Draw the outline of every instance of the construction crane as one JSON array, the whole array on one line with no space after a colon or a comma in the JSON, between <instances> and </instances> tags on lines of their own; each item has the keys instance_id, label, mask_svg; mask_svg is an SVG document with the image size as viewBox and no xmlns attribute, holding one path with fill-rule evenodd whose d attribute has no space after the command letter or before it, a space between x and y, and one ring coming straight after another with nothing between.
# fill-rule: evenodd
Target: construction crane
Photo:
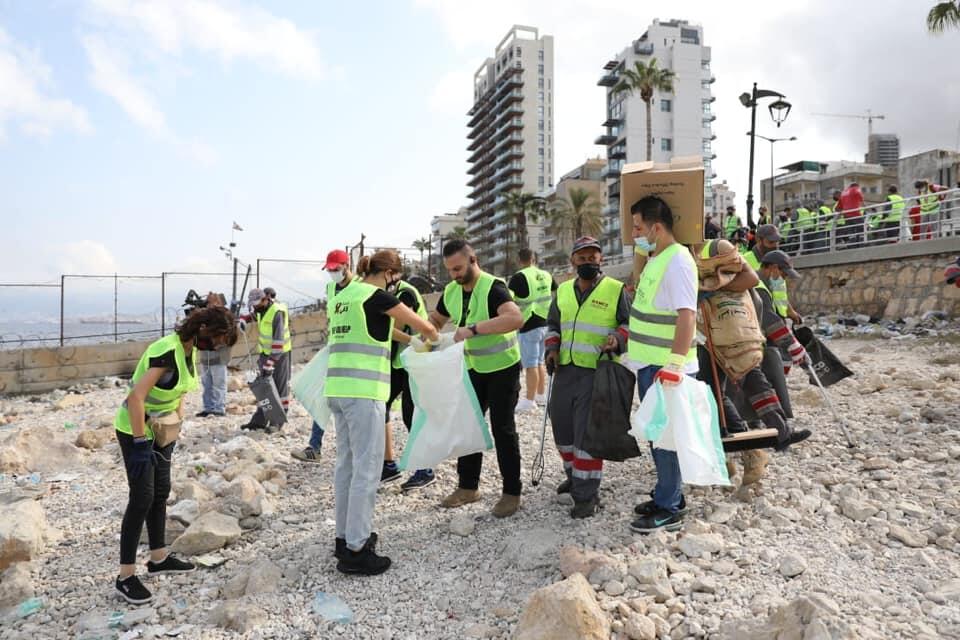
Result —
<instances>
[{"instance_id":1,"label":"construction crane","mask_svg":"<svg viewBox=\"0 0 960 640\"><path fill-rule=\"evenodd\" d=\"M885 115L874 115L871 110L867 109L866 111L866 115L852 114L841 114L819 113L814 113L811 115L830 117L851 118L855 118L863 120L867 120L868 126L868 137L873 134L872 124L874 119L881 120L885 119Z\"/></svg>"}]
</instances>

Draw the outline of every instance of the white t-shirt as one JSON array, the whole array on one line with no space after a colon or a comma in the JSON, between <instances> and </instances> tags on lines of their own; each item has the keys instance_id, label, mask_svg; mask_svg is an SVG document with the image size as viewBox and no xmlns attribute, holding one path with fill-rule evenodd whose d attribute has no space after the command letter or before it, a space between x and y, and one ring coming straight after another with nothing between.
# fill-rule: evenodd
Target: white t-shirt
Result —
<instances>
[{"instance_id":1,"label":"white t-shirt","mask_svg":"<svg viewBox=\"0 0 960 640\"><path fill-rule=\"evenodd\" d=\"M658 309L664 311L678 311L682 309L697 310L697 273L694 261L683 255L686 249L674 255L668 264L654 299L654 306ZM684 366L684 374L696 374L699 369L697 359ZM649 365L645 363L631 361L628 367L635 371Z\"/></svg>"}]
</instances>

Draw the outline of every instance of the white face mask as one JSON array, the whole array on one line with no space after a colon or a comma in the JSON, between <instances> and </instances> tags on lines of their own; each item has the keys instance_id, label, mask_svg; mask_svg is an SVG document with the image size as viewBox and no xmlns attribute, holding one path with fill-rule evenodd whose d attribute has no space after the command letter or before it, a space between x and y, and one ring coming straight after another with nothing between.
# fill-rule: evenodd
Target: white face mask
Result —
<instances>
[{"instance_id":1,"label":"white face mask","mask_svg":"<svg viewBox=\"0 0 960 640\"><path fill-rule=\"evenodd\" d=\"M335 284L341 284L345 278L345 272L341 269L334 271L329 271L327 272L331 279Z\"/></svg>"}]
</instances>

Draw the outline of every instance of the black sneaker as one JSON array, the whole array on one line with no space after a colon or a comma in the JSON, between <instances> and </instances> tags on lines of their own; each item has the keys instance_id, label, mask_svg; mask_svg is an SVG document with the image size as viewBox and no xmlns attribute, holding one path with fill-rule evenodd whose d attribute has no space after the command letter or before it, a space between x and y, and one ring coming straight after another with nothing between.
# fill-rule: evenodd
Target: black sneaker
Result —
<instances>
[{"instance_id":1,"label":"black sneaker","mask_svg":"<svg viewBox=\"0 0 960 640\"><path fill-rule=\"evenodd\" d=\"M642 516L650 515L659 509L652 499L636 506L634 510L635 514ZM684 496L681 495L680 503L677 512L681 516L686 515L688 511ZM651 499L653 495L653 492L651 492Z\"/></svg>"},{"instance_id":2,"label":"black sneaker","mask_svg":"<svg viewBox=\"0 0 960 640\"><path fill-rule=\"evenodd\" d=\"M571 492L572 485L572 481L568 478L559 484L556 489L556 493L559 495L563 494L567 494Z\"/></svg>"},{"instance_id":3,"label":"black sneaker","mask_svg":"<svg viewBox=\"0 0 960 640\"><path fill-rule=\"evenodd\" d=\"M248 430L253 431L262 430L266 430L266 425L261 424L257 424L251 421L247 423L240 426L240 430Z\"/></svg>"},{"instance_id":4,"label":"black sneaker","mask_svg":"<svg viewBox=\"0 0 960 640\"><path fill-rule=\"evenodd\" d=\"M196 567L191 563L179 559L168 553L166 558L158 564L151 561L146 562L147 571L147 575L151 577L164 574L173 573L190 573L195 571Z\"/></svg>"},{"instance_id":5,"label":"black sneaker","mask_svg":"<svg viewBox=\"0 0 960 640\"><path fill-rule=\"evenodd\" d=\"M345 539L337 537L339 538L335 538L335 548L334 557L340 559L348 550ZM365 545L365 548L370 548L371 550L375 550L378 539L378 534L375 532L371 532L370 536L369 536Z\"/></svg>"},{"instance_id":6,"label":"black sneaker","mask_svg":"<svg viewBox=\"0 0 960 640\"><path fill-rule=\"evenodd\" d=\"M207 414L207 417L225 417L227 414L223 411L212 411Z\"/></svg>"},{"instance_id":7,"label":"black sneaker","mask_svg":"<svg viewBox=\"0 0 960 640\"><path fill-rule=\"evenodd\" d=\"M380 484L382 485L390 483L400 479L402 474L394 462L384 462L382 471Z\"/></svg>"},{"instance_id":8,"label":"black sneaker","mask_svg":"<svg viewBox=\"0 0 960 640\"><path fill-rule=\"evenodd\" d=\"M375 551L366 545L361 551L355 552L348 550L338 559L337 570L342 573L349 574L370 576L382 574L391 566L391 561L389 557L377 555Z\"/></svg>"},{"instance_id":9,"label":"black sneaker","mask_svg":"<svg viewBox=\"0 0 960 640\"><path fill-rule=\"evenodd\" d=\"M115 582L115 588L118 594L129 603L134 604L142 604L149 603L152 599L152 594L142 583L137 576L134 575L122 580L118 577Z\"/></svg>"},{"instance_id":10,"label":"black sneaker","mask_svg":"<svg viewBox=\"0 0 960 640\"><path fill-rule=\"evenodd\" d=\"M599 498L595 497L589 500L576 502L570 512L571 517L575 519L582 519L591 517L596 514L600 507L600 503Z\"/></svg>"},{"instance_id":11,"label":"black sneaker","mask_svg":"<svg viewBox=\"0 0 960 640\"><path fill-rule=\"evenodd\" d=\"M640 533L650 533L662 529L668 531L675 531L681 529L683 522L683 516L678 513L672 513L663 509L657 508L653 513L641 516L630 524L631 530Z\"/></svg>"},{"instance_id":12,"label":"black sneaker","mask_svg":"<svg viewBox=\"0 0 960 640\"><path fill-rule=\"evenodd\" d=\"M813 433L808 429L794 429L790 434L786 440L777 443L775 447L775 451L780 452L786 451L790 445L798 443L803 441L810 437Z\"/></svg>"},{"instance_id":13,"label":"black sneaker","mask_svg":"<svg viewBox=\"0 0 960 640\"><path fill-rule=\"evenodd\" d=\"M213 412L210 412L205 410L199 412L195 414L195 417L198 417L203 418L209 416Z\"/></svg>"},{"instance_id":14,"label":"black sneaker","mask_svg":"<svg viewBox=\"0 0 960 640\"><path fill-rule=\"evenodd\" d=\"M429 469L422 469L416 471L408 480L401 484L401 490L404 492L421 489L431 485L435 483L435 476L433 470Z\"/></svg>"}]
</instances>

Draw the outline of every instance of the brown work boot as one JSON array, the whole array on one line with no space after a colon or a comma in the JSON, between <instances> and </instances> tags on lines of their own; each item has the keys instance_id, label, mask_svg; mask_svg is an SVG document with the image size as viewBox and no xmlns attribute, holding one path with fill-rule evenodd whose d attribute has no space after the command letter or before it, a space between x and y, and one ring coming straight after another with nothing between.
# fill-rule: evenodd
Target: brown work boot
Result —
<instances>
[{"instance_id":1,"label":"brown work boot","mask_svg":"<svg viewBox=\"0 0 960 640\"><path fill-rule=\"evenodd\" d=\"M769 460L769 455L762 449L744 451L741 455L744 469L741 485L746 486L757 482L762 479L765 474L765 470Z\"/></svg>"},{"instance_id":2,"label":"brown work boot","mask_svg":"<svg viewBox=\"0 0 960 640\"><path fill-rule=\"evenodd\" d=\"M501 518L508 517L516 513L520 506L520 496L516 496L508 494L503 494L492 510L492 514L496 517Z\"/></svg>"},{"instance_id":3,"label":"brown work boot","mask_svg":"<svg viewBox=\"0 0 960 640\"><path fill-rule=\"evenodd\" d=\"M442 500L441 506L445 508L457 508L480 500L480 495L479 490L473 490L457 488L454 492Z\"/></svg>"}]
</instances>

